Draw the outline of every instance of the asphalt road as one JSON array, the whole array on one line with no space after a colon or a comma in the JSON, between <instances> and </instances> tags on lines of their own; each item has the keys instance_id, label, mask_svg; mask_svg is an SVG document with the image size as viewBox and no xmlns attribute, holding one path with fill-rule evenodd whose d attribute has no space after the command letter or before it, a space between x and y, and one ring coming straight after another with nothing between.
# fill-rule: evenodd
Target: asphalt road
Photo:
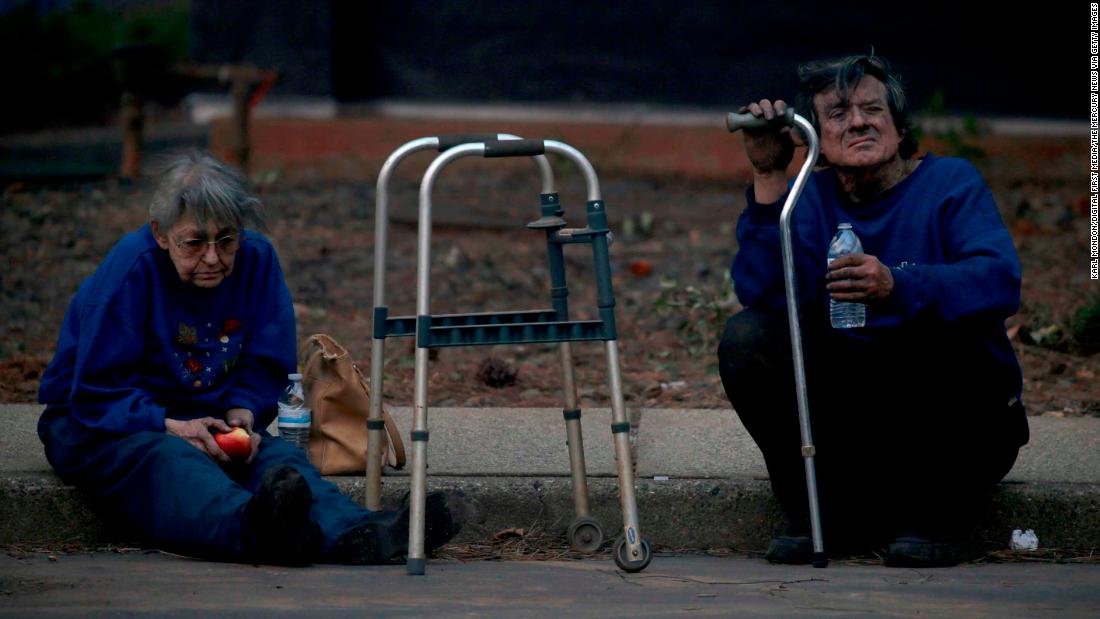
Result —
<instances>
[{"instance_id":1,"label":"asphalt road","mask_svg":"<svg viewBox=\"0 0 1100 619\"><path fill-rule=\"evenodd\" d=\"M770 565L759 559L737 557L657 556L647 571L627 575L605 561L547 562L430 562L426 577L407 576L402 566L366 567L320 566L299 569L203 562L164 555L136 553L50 556L42 554L0 557L0 617L76 617L145 615L172 616L438 616L577 617L758 616L811 617L852 615L996 617L1094 617L1100 615L1100 564L1059 565L1046 563L980 564L943 569L913 570L834 562L828 569Z\"/></svg>"}]
</instances>

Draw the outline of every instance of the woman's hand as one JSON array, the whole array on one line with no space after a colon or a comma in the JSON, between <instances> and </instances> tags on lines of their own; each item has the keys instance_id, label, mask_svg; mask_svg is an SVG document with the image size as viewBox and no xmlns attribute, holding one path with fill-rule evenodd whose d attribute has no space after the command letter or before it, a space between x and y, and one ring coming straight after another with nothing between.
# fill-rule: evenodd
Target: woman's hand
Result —
<instances>
[{"instance_id":1,"label":"woman's hand","mask_svg":"<svg viewBox=\"0 0 1100 619\"><path fill-rule=\"evenodd\" d=\"M209 417L186 420L165 419L165 425L166 433L179 437L198 449L213 459L223 463L227 463L231 460L216 443L210 430L212 428L218 432L227 432L231 430L230 426L221 420ZM252 452L255 453L255 444Z\"/></svg>"},{"instance_id":2,"label":"woman's hand","mask_svg":"<svg viewBox=\"0 0 1100 619\"><path fill-rule=\"evenodd\" d=\"M251 410L242 408L233 408L226 411L226 419L229 426L243 428L249 433L252 447L250 456L245 463L251 463L256 457L261 440L261 436L257 433L253 432L254 416Z\"/></svg>"}]
</instances>

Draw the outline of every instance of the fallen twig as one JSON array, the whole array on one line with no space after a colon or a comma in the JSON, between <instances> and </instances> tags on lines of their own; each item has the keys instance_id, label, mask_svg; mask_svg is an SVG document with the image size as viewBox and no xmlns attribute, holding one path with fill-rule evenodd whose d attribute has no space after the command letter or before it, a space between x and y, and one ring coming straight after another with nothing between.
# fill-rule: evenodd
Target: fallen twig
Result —
<instances>
[{"instance_id":1,"label":"fallen twig","mask_svg":"<svg viewBox=\"0 0 1100 619\"><path fill-rule=\"evenodd\" d=\"M537 523L529 527L510 529L500 532L491 539L482 541L445 545L436 552L439 557L463 562L478 561L530 560L537 561L579 560L590 559L608 560L611 556L611 540L607 542L597 552L589 553L578 552L572 549L564 537L546 533Z\"/></svg>"}]
</instances>

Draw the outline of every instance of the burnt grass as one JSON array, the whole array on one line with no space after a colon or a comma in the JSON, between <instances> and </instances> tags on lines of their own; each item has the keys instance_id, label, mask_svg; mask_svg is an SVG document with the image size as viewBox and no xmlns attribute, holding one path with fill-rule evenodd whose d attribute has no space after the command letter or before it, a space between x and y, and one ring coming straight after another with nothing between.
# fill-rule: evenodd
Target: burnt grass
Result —
<instances>
[{"instance_id":1,"label":"burnt grass","mask_svg":"<svg viewBox=\"0 0 1100 619\"><path fill-rule=\"evenodd\" d=\"M600 179L615 237L611 252L624 390L627 407L729 408L718 377L714 352L724 319L738 309L726 273L736 246L733 227L744 204L744 180L720 183L669 179L613 177ZM1025 373L1024 401L1032 415L1100 416L1100 355L1076 354L1066 329L1071 317L1097 288L1088 278L1088 200L1077 160L1048 161L1041 167L1006 157L988 157L979 164L991 185L1024 264L1023 301L1020 312L1006 322ZM71 295L121 235L145 222L151 186L147 179L125 187L114 181L64 186L8 186L0 199L2 325L0 329L0 402L34 402L41 372L51 357L57 333ZM268 170L257 174L257 191L267 206L271 237L277 245L297 311L299 343L312 333L327 332L351 350L366 375L370 364L374 230L374 170L361 181ZM434 196L431 311L437 313L532 309L549 307L549 277L543 233L524 228L537 215L539 186L529 168L458 163L454 174L440 178ZM561 367L557 344L437 349L430 363L429 404L439 406L562 406ZM386 286L390 315L415 314L417 177L411 175L393 179ZM581 407L608 407L608 381L602 343L573 343ZM586 246L566 247L571 317L595 318L597 301L591 255ZM387 339L384 396L390 405L409 405L413 398L413 340ZM563 173L559 183L570 226L583 226L582 179ZM481 369L489 358L510 380L487 381Z\"/></svg>"}]
</instances>

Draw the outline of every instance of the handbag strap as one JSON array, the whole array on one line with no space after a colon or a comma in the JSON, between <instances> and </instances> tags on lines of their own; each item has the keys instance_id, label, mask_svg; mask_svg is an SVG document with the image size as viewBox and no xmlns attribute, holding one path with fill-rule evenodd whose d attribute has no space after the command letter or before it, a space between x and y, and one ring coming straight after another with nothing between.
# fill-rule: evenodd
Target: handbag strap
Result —
<instances>
[{"instance_id":1,"label":"handbag strap","mask_svg":"<svg viewBox=\"0 0 1100 619\"><path fill-rule=\"evenodd\" d=\"M387 432L389 439L388 444L393 448L394 458L390 463L393 468L400 470L406 465L406 454L405 449L399 428L388 410L383 405L383 416Z\"/></svg>"},{"instance_id":2,"label":"handbag strap","mask_svg":"<svg viewBox=\"0 0 1100 619\"><path fill-rule=\"evenodd\" d=\"M382 409L382 413L388 438L387 444L393 449L393 460L389 462L392 467L399 470L405 466L406 462L406 450L401 436L400 429L385 405L383 404ZM358 376L360 384L369 397L374 397L365 378L357 365L353 363L352 367ZM384 451L384 457L383 464L386 464L385 455Z\"/></svg>"}]
</instances>

